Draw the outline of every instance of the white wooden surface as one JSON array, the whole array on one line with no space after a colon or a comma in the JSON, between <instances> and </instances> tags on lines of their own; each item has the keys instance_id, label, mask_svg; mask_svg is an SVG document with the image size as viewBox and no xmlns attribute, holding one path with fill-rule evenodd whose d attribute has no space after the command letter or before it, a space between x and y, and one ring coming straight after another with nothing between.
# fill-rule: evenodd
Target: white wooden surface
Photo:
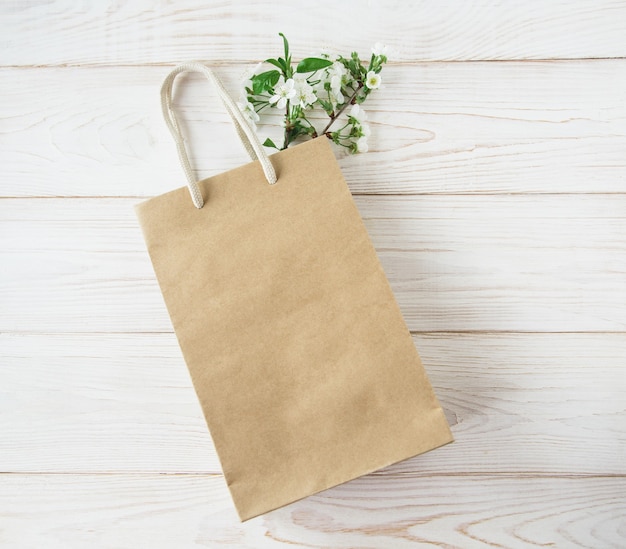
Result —
<instances>
[{"instance_id":1,"label":"white wooden surface","mask_svg":"<svg viewBox=\"0 0 626 549\"><path fill-rule=\"evenodd\" d=\"M297 10L293 2L135 2L4 1L0 10L0 547L360 547L626 547L626 2L618 1L316 2ZM374 133L369 154L339 160L457 439L454 444L309 498L241 525L237 520L136 224L132 206L142 199L182 185L184 179L158 108L158 87L171 64L195 57L215 66L233 91L247 65L279 51L278 31L287 33L299 58L323 46L366 52L374 41L388 42L401 51L383 73L385 87L368 102ZM178 99L199 175L210 175L243 163L246 158L209 87L191 76Z\"/></svg>"}]
</instances>

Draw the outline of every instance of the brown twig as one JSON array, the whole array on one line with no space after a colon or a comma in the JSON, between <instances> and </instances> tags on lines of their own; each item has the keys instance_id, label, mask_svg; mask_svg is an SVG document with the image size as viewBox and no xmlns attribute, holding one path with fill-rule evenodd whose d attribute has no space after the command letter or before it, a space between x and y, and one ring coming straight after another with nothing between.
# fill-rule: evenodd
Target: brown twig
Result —
<instances>
[{"instance_id":1,"label":"brown twig","mask_svg":"<svg viewBox=\"0 0 626 549\"><path fill-rule=\"evenodd\" d=\"M349 99L341 108L337 113L332 115L330 121L322 131L319 135L326 134L332 125L339 117L345 110L348 106L353 104L357 94L363 86L363 84L359 83L357 88Z\"/></svg>"},{"instance_id":2,"label":"brown twig","mask_svg":"<svg viewBox=\"0 0 626 549\"><path fill-rule=\"evenodd\" d=\"M286 105L285 122L284 141L283 145L282 150L284 150L288 147L289 143L288 142L288 132L289 134L288 126L290 122L289 121L289 109L290 103L288 99Z\"/></svg>"}]
</instances>

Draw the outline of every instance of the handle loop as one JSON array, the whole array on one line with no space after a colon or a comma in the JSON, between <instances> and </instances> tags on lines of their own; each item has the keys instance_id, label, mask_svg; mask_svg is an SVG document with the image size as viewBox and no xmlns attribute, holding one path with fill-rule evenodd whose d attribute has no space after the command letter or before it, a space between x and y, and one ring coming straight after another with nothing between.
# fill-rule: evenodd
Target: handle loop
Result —
<instances>
[{"instance_id":1,"label":"handle loop","mask_svg":"<svg viewBox=\"0 0 626 549\"><path fill-rule=\"evenodd\" d=\"M194 205L198 208L202 208L204 201L189 161L184 144L184 140L177 120L173 110L172 99L172 93L173 83L177 75L186 72L199 72L205 75L217 90L219 96L233 121L239 137L247 151L253 161L258 159L269 184L276 184L277 178L274 168L258 138L257 134L247 122L241 111L232 99L222 84L209 67L197 62L188 62L177 66L166 77L161 88L161 104L164 118L177 146L178 155L187 179L189 188Z\"/></svg>"}]
</instances>

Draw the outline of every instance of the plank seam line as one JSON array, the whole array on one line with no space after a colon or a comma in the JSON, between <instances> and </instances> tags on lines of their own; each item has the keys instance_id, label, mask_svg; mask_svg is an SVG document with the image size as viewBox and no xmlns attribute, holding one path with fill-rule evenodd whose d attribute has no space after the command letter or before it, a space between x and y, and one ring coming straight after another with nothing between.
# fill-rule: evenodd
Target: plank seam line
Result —
<instances>
[{"instance_id":1,"label":"plank seam line","mask_svg":"<svg viewBox=\"0 0 626 549\"><path fill-rule=\"evenodd\" d=\"M626 478L626 473L544 473L522 472L475 472L433 473L395 472L381 470L357 478L366 476L391 477L404 477L409 476L417 478L476 477L495 477L519 479L523 478L534 479L546 478L551 479L569 479L573 480L594 479L617 479ZM0 471L0 475L27 476L152 476L223 477L222 472L174 471L45 471Z\"/></svg>"},{"instance_id":2,"label":"plank seam line","mask_svg":"<svg viewBox=\"0 0 626 549\"><path fill-rule=\"evenodd\" d=\"M626 330L606 331L594 331L586 330L570 331L496 330L409 330L410 333L417 336L422 335L493 335L499 336L516 335L590 335L594 336L609 335L616 335L614 336L626 335ZM174 335L174 330L152 331L69 331L65 332L59 331L36 331L6 330L0 329L0 338L2 335L27 336L74 336L121 335L131 336L146 335Z\"/></svg>"},{"instance_id":3,"label":"plank seam line","mask_svg":"<svg viewBox=\"0 0 626 549\"><path fill-rule=\"evenodd\" d=\"M484 63L562 63L584 61L604 61L625 60L626 56L561 57L551 58L547 57L533 58L509 58L497 59L493 58L463 59L417 59L398 61L389 61L386 66L406 66L439 64ZM177 63L170 61L164 62L126 63L88 62L84 63L69 63L29 64L25 65L15 64L0 65L0 69L21 69L26 70L35 69L82 68L143 68L174 67ZM240 59L225 61L213 59L204 59L200 61L215 67L223 67L249 65L258 63L261 59L247 60Z\"/></svg>"},{"instance_id":4,"label":"plank seam line","mask_svg":"<svg viewBox=\"0 0 626 549\"><path fill-rule=\"evenodd\" d=\"M397 197L401 198L411 196L438 197L453 197L468 196L480 198L492 196L496 197L511 196L545 197L552 196L626 196L626 191L602 192L592 192L588 191L572 192L506 192L501 192L424 192L390 193L362 192L351 192L352 196L391 197ZM112 200L147 200L157 195L108 195L90 196L68 195L30 195L26 196L8 195L1 195L0 200Z\"/></svg>"}]
</instances>

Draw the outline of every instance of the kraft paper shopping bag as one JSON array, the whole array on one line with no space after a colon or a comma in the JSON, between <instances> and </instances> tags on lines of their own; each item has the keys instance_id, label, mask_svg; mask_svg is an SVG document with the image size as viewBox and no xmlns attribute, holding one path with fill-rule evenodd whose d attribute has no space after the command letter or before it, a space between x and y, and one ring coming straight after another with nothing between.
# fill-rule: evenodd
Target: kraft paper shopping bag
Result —
<instances>
[{"instance_id":1,"label":"kraft paper shopping bag","mask_svg":"<svg viewBox=\"0 0 626 549\"><path fill-rule=\"evenodd\" d=\"M137 205L137 213L158 281L239 516L244 520L450 442L453 438L426 376L408 330L326 137L321 137L267 157L255 134L209 69L196 63L179 66L165 80L162 92L165 118L176 140L189 185ZM255 162L196 183L172 108L172 86L176 74L191 70L202 72L214 83L243 141Z\"/></svg>"}]
</instances>

